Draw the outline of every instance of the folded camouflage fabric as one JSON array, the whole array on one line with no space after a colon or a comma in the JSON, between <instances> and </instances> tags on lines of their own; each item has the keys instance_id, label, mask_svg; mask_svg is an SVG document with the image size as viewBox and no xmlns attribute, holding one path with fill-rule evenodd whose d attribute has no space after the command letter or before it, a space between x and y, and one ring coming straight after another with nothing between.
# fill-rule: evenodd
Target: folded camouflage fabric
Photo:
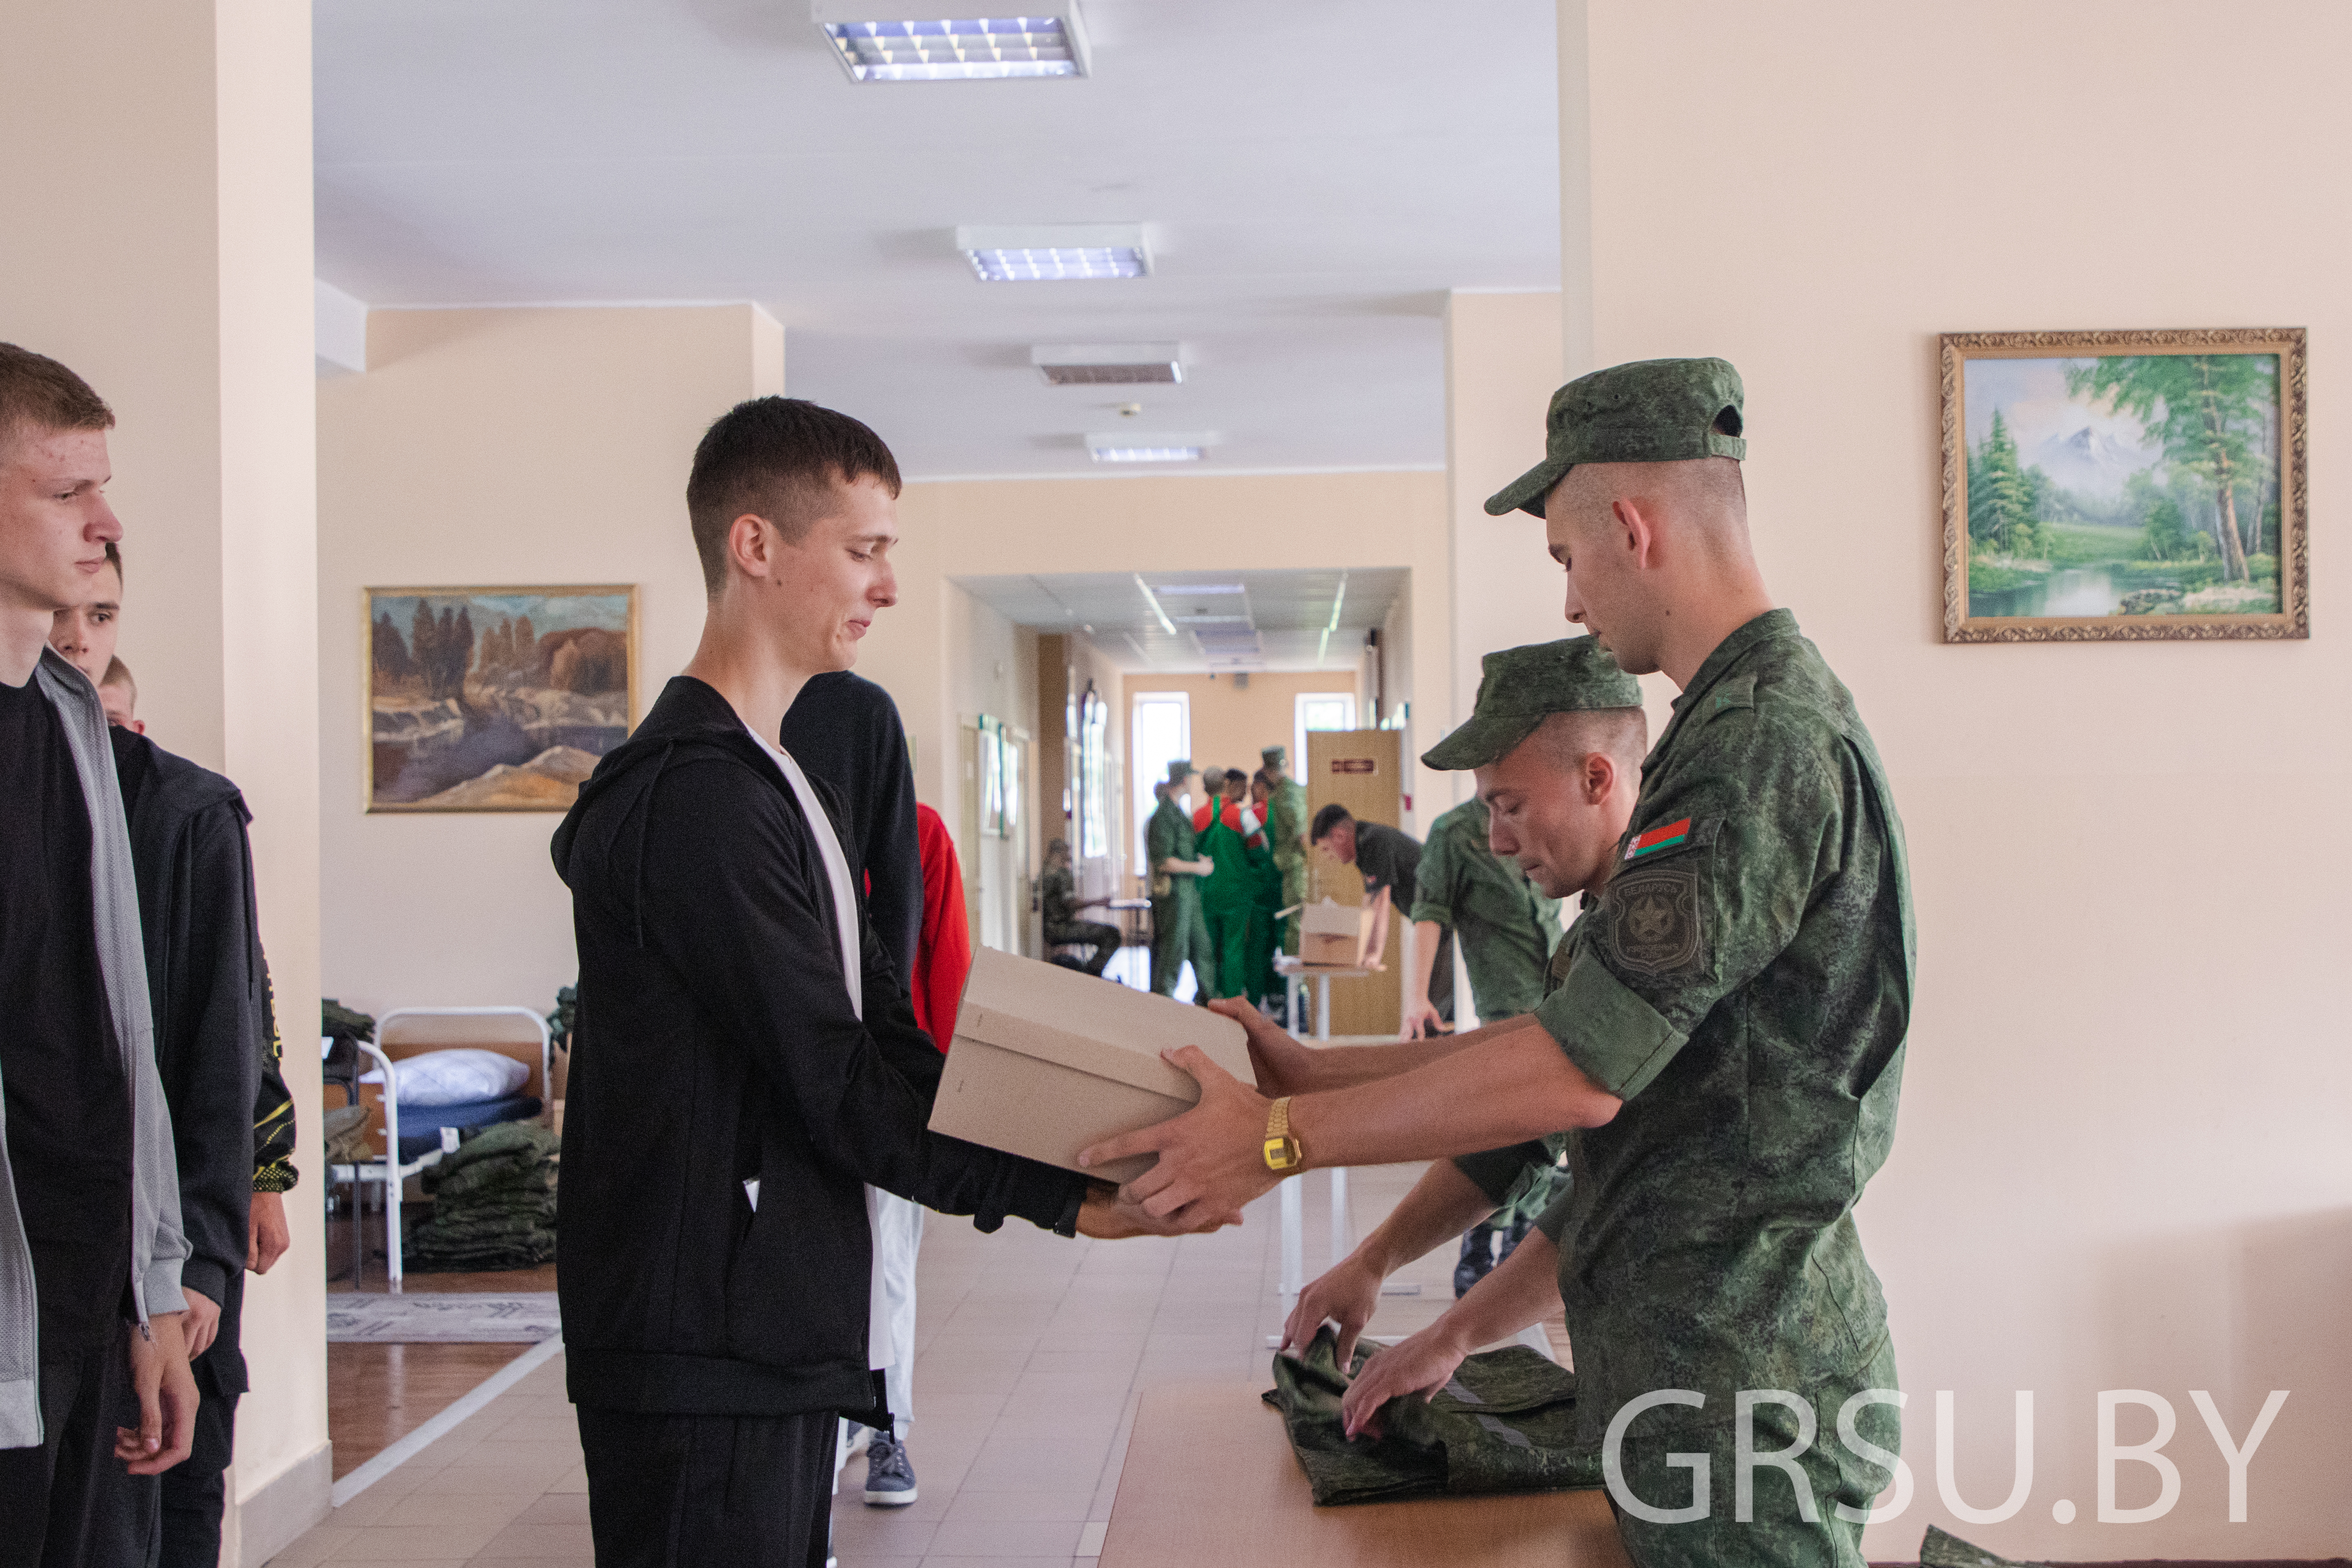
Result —
<instances>
[{"instance_id":1,"label":"folded camouflage fabric","mask_svg":"<svg viewBox=\"0 0 2352 1568\"><path fill-rule=\"evenodd\" d=\"M2044 1568L2042 1564L2021 1563L1996 1556L1930 1525L1927 1529L1920 1554L1921 1568Z\"/></svg>"},{"instance_id":2,"label":"folded camouflage fabric","mask_svg":"<svg viewBox=\"0 0 2352 1568\"><path fill-rule=\"evenodd\" d=\"M1336 1371L1336 1336L1327 1325L1301 1360L1277 1355L1274 1363L1275 1387L1263 1397L1284 1414L1289 1436L1318 1506L1381 1501L1420 1496L1553 1490L1601 1486L1599 1456L1575 1446L1575 1375L1529 1348L1516 1346L1468 1357L1431 1403L1407 1397L1391 1401L1381 1412L1381 1436L1343 1437L1339 1405L1348 1384ZM1360 1372L1369 1353L1359 1347L1354 1368Z\"/></svg>"},{"instance_id":3,"label":"folded camouflage fabric","mask_svg":"<svg viewBox=\"0 0 2352 1568\"><path fill-rule=\"evenodd\" d=\"M525 1121L497 1123L462 1140L458 1148L445 1154L437 1168L446 1174L480 1161L504 1156L527 1155L536 1159L551 1160L557 1157L561 1141L554 1132L534 1121Z\"/></svg>"},{"instance_id":4,"label":"folded camouflage fabric","mask_svg":"<svg viewBox=\"0 0 2352 1568\"><path fill-rule=\"evenodd\" d=\"M552 1194L556 1184L556 1165L524 1152L476 1161L451 1170L437 1170L427 1174L425 1186L443 1201L476 1194L522 1191L539 1194Z\"/></svg>"},{"instance_id":5,"label":"folded camouflage fabric","mask_svg":"<svg viewBox=\"0 0 2352 1568\"><path fill-rule=\"evenodd\" d=\"M554 1257L559 1139L550 1131L529 1121L497 1124L464 1140L425 1175L435 1200L432 1214L407 1245L414 1268L420 1271L482 1271L537 1267Z\"/></svg>"}]
</instances>

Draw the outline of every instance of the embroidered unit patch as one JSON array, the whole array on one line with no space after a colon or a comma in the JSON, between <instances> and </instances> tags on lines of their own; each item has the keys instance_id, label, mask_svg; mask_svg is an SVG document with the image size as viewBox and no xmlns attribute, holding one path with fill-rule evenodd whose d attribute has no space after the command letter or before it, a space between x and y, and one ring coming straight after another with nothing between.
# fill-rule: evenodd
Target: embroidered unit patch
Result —
<instances>
[{"instance_id":1,"label":"embroidered unit patch","mask_svg":"<svg viewBox=\"0 0 2352 1568\"><path fill-rule=\"evenodd\" d=\"M1688 840L1692 826L1691 819L1686 817L1638 835L1629 845L1622 858L1632 862L1644 855L1676 846Z\"/></svg>"},{"instance_id":2,"label":"embroidered unit patch","mask_svg":"<svg viewBox=\"0 0 2352 1568\"><path fill-rule=\"evenodd\" d=\"M1613 879L1606 895L1610 916L1607 933L1612 954L1625 970L1640 974L1655 975L1689 969L1702 961L1703 934L1696 874L1679 866L1667 865Z\"/></svg>"}]
</instances>

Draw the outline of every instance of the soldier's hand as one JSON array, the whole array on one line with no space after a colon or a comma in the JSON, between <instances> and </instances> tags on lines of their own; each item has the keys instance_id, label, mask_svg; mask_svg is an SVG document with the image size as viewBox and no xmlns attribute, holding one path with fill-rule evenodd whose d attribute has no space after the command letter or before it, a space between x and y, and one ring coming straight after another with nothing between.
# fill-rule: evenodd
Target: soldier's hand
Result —
<instances>
[{"instance_id":1,"label":"soldier's hand","mask_svg":"<svg viewBox=\"0 0 2352 1568\"><path fill-rule=\"evenodd\" d=\"M1258 1090L1269 1099L1310 1092L1317 1089L1315 1071L1320 1053L1291 1037L1248 1002L1238 997L1212 1001L1209 1010L1234 1019L1244 1027Z\"/></svg>"},{"instance_id":2,"label":"soldier's hand","mask_svg":"<svg viewBox=\"0 0 2352 1568\"><path fill-rule=\"evenodd\" d=\"M1141 1204L1150 1216L1190 1229L1237 1210L1277 1184L1279 1176L1264 1163L1263 1142L1270 1102L1220 1068L1197 1046L1162 1053L1164 1059L1197 1079L1202 1094L1194 1108L1169 1121L1095 1144L1078 1153L1080 1167L1090 1168L1144 1152L1160 1156L1152 1168L1120 1189L1122 1199Z\"/></svg>"},{"instance_id":3,"label":"soldier's hand","mask_svg":"<svg viewBox=\"0 0 2352 1568\"><path fill-rule=\"evenodd\" d=\"M1450 1380L1472 1347L1459 1342L1452 1327L1443 1316L1437 1322L1387 1349L1375 1352L1342 1398L1343 1434L1350 1439L1375 1423L1379 1410L1392 1399L1418 1394L1425 1403Z\"/></svg>"},{"instance_id":4,"label":"soldier's hand","mask_svg":"<svg viewBox=\"0 0 2352 1568\"><path fill-rule=\"evenodd\" d=\"M1327 1320L1337 1325L1336 1363L1343 1370L1350 1364L1359 1336L1377 1310L1381 1282L1380 1275L1354 1254L1304 1288L1286 1324L1282 1350L1303 1352Z\"/></svg>"}]
</instances>

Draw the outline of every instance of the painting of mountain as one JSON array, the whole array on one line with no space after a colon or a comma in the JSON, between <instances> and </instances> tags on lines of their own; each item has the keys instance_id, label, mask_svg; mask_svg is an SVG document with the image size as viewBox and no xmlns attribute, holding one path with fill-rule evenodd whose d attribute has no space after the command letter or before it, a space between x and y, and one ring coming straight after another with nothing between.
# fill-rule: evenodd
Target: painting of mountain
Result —
<instances>
[{"instance_id":1,"label":"painting of mountain","mask_svg":"<svg viewBox=\"0 0 2352 1568\"><path fill-rule=\"evenodd\" d=\"M2305 635L2301 446L2301 333L2221 332L1956 334L1945 337L1947 637L1955 641Z\"/></svg>"},{"instance_id":2,"label":"painting of mountain","mask_svg":"<svg viewBox=\"0 0 2352 1568\"><path fill-rule=\"evenodd\" d=\"M373 588L367 591L368 811L563 811L600 757L625 736L635 716L636 616L633 586L466 589Z\"/></svg>"}]
</instances>

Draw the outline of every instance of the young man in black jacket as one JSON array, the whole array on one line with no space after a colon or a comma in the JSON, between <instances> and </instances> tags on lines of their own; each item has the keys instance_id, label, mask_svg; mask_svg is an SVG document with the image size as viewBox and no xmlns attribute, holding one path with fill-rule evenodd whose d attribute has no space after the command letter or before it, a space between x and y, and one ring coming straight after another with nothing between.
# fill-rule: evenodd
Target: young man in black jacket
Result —
<instances>
[{"instance_id":1,"label":"young man in black jacket","mask_svg":"<svg viewBox=\"0 0 2352 1568\"><path fill-rule=\"evenodd\" d=\"M839 807L770 741L810 677L848 667L875 615L894 602L896 463L877 437L852 418L794 399L744 403L714 424L698 448L687 503L710 597L701 645L627 742L604 759L554 838L554 860L573 895L581 982L563 1146L562 1301L569 1391L577 1408L599 1568L724 1563L742 1568L814 1568L824 1562L837 1415L887 1425L871 1363L869 1184L993 1229L1011 1215L1066 1235L1133 1235L1139 1222L1081 1176L926 1131L943 1058L917 1026L899 977L865 911L840 841Z\"/></svg>"},{"instance_id":2,"label":"young man in black jacket","mask_svg":"<svg viewBox=\"0 0 2352 1568\"><path fill-rule=\"evenodd\" d=\"M100 1538L103 1560L177 1568L214 1568L220 1557L226 1470L233 1458L235 1405L248 1385L240 1337L244 1275L249 1264L265 1272L264 1234L284 1229L278 1194L291 1184L292 1108L276 1063L245 804L237 785L144 738L127 705L108 731L130 834L153 1022L156 1063L172 1116L184 1226L193 1250L182 1269L188 1350L200 1400L191 1458L158 1478L109 1472ZM56 614L51 647L95 680L129 675L116 653L123 582L120 548L110 545L93 601Z\"/></svg>"}]
</instances>

